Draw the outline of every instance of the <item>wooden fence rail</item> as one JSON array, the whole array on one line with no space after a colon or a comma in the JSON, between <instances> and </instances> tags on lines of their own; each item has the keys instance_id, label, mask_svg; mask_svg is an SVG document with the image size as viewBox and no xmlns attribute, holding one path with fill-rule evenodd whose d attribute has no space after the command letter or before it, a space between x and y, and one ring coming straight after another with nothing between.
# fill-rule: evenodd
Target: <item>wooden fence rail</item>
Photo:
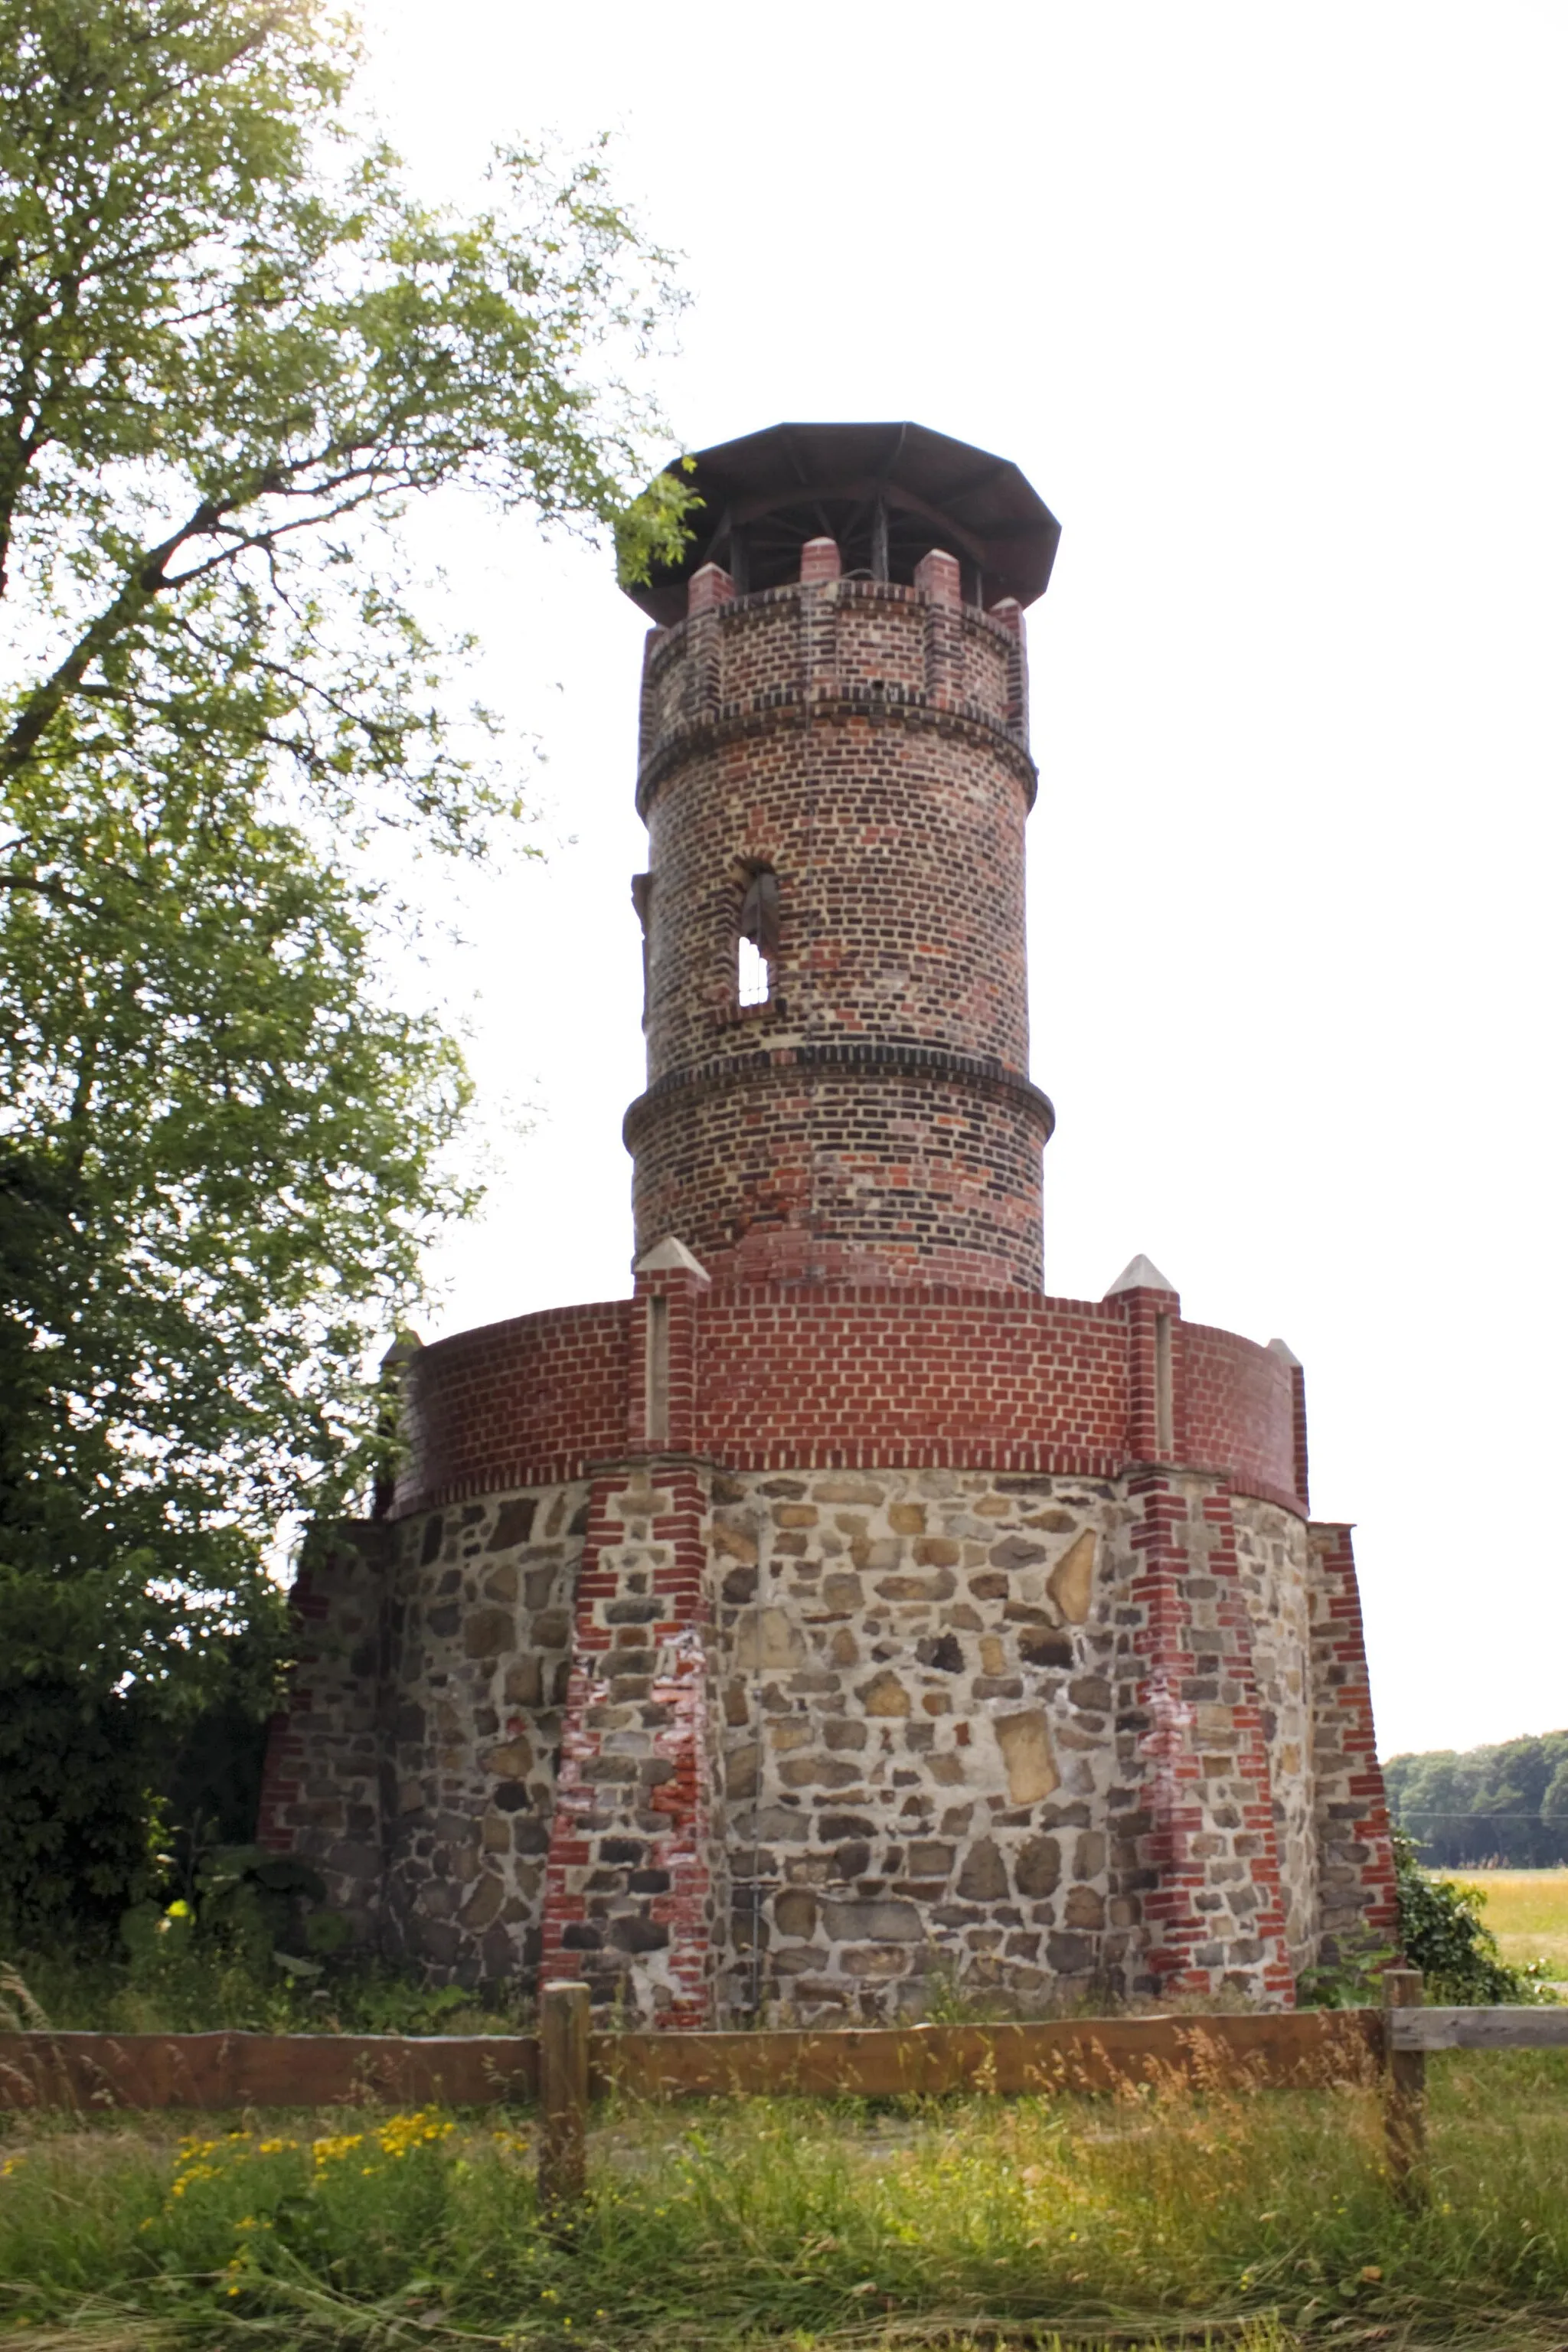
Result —
<instances>
[{"instance_id":1,"label":"wooden fence rail","mask_svg":"<svg viewBox=\"0 0 1568 2352\"><path fill-rule=\"evenodd\" d=\"M1491 2008L1426 2008L1395 2010L1388 2016L1392 2049L1427 2052L1452 2049L1491 2050L1568 2048L1568 2008L1504 2007Z\"/></svg>"},{"instance_id":2,"label":"wooden fence rail","mask_svg":"<svg viewBox=\"0 0 1568 2352\"><path fill-rule=\"evenodd\" d=\"M980 2025L680 2033L593 2033L587 1988L561 1982L545 1987L540 2035L470 2037L0 2032L0 2107L230 2109L329 2105L367 2099L400 2105L541 2103L540 2176L545 2203L563 2205L583 2195L589 2099L610 2090L638 2098L775 2095L879 2096L915 2094L1102 2091L1131 2084L1268 2089L1383 2081L1390 2169L1407 2195L1420 2195L1425 2159L1426 2053L1441 2049L1568 2048L1568 2009L1424 2009L1419 1974L1387 1970L1383 2008L1269 2014L1131 2017Z\"/></svg>"},{"instance_id":3,"label":"wooden fence rail","mask_svg":"<svg viewBox=\"0 0 1568 2352\"><path fill-rule=\"evenodd\" d=\"M574 2000L571 2037L586 2044L587 2096L613 2090L641 2098L778 2095L877 2096L977 2089L1010 2094L1061 2087L1095 2091L1163 2075L1184 2083L1241 2074L1262 2087L1370 2078L1383 2062L1384 2020L1375 2009L1258 2015L1112 2018L995 2025L700 2032L590 2033ZM325 2105L368 2098L412 2105L437 2102L457 2106L536 2100L542 2093L541 2037L275 2036L251 2033L134 2034L40 2032L0 2034L0 2107L227 2108ZM547 2043L554 1986L544 2004Z\"/></svg>"}]
</instances>

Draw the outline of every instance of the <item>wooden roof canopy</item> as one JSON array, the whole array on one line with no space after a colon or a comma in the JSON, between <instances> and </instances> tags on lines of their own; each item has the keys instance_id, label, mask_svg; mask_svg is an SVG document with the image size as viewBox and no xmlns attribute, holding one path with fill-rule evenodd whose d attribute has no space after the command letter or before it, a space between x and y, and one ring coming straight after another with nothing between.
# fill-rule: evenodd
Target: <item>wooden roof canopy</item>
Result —
<instances>
[{"instance_id":1,"label":"wooden roof canopy","mask_svg":"<svg viewBox=\"0 0 1568 2352\"><path fill-rule=\"evenodd\" d=\"M804 542L823 535L837 541L845 574L910 583L915 564L934 547L959 558L966 602L988 606L1008 596L1026 606L1045 592L1060 533L1060 525L1015 464L910 422L871 424L783 424L698 453L689 481L703 502L689 519L694 535L679 565L657 568L650 581L626 592L653 620L667 626L685 618L687 581L704 564L715 562L730 572L742 594L797 582Z\"/></svg>"}]
</instances>

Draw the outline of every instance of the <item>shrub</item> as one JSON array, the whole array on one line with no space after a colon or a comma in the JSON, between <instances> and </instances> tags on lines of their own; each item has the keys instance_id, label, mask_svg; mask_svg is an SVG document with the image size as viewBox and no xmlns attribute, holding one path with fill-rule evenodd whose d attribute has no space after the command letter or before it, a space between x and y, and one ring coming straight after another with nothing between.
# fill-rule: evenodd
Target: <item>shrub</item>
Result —
<instances>
[{"instance_id":1,"label":"shrub","mask_svg":"<svg viewBox=\"0 0 1568 2352\"><path fill-rule=\"evenodd\" d=\"M1422 1970L1429 1996L1453 2005L1490 2005L1522 2002L1544 1998L1541 1963L1517 1970L1502 1961L1496 1939L1482 1919L1484 1895L1479 1889L1430 1874L1421 1865L1417 1845L1405 1832L1394 1831L1401 1944L1410 1967Z\"/></svg>"}]
</instances>

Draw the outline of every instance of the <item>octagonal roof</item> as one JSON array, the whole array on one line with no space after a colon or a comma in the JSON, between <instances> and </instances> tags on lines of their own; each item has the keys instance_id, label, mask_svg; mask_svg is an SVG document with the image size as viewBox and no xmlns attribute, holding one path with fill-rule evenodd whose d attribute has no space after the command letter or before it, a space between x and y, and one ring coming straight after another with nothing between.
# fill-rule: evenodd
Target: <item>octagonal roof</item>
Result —
<instances>
[{"instance_id":1,"label":"octagonal roof","mask_svg":"<svg viewBox=\"0 0 1568 2352\"><path fill-rule=\"evenodd\" d=\"M934 547L956 556L963 566L966 601L989 605L1009 596L1026 605L1045 592L1061 526L1015 464L909 421L900 423L782 424L696 454L690 481L703 503L689 518L695 534L679 565L657 568L650 581L626 591L653 620L668 625L685 617L687 581L706 562L721 563L742 594L799 579L801 548L806 541L825 534L838 541L845 574L910 583L915 564Z\"/></svg>"}]
</instances>

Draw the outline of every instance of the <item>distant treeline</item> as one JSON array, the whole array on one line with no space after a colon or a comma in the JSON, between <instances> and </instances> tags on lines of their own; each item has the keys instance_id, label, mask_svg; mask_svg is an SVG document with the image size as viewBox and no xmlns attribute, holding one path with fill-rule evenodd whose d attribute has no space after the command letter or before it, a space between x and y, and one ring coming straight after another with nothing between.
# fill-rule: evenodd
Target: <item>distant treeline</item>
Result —
<instances>
[{"instance_id":1,"label":"distant treeline","mask_svg":"<svg viewBox=\"0 0 1568 2352\"><path fill-rule=\"evenodd\" d=\"M1396 1757L1384 1765L1391 1810L1397 1823L1420 1843L1422 1862L1445 1869L1494 1864L1515 1867L1568 1865L1568 1729L1460 1752L1440 1751Z\"/></svg>"}]
</instances>

